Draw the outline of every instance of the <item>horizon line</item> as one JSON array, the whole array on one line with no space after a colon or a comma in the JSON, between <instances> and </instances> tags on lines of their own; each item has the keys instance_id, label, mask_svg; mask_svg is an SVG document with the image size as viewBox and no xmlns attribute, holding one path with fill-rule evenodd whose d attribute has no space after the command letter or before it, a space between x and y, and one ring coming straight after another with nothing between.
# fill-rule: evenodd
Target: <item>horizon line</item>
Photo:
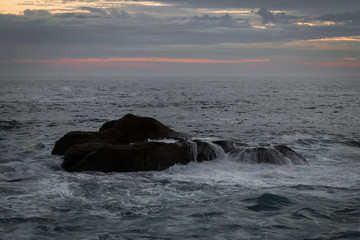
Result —
<instances>
[{"instance_id":1,"label":"horizon line","mask_svg":"<svg viewBox=\"0 0 360 240\"><path fill-rule=\"evenodd\" d=\"M117 57L111 58L71 58L49 59L16 59L11 62L18 63L34 63L57 64L77 64L98 63L102 64L107 63L136 63L134 62L144 63L148 62L149 63L255 63L270 62L270 59L249 59L227 60L218 59L194 58L171 58L149 57L131 57L127 58L125 57L121 58Z\"/></svg>"}]
</instances>

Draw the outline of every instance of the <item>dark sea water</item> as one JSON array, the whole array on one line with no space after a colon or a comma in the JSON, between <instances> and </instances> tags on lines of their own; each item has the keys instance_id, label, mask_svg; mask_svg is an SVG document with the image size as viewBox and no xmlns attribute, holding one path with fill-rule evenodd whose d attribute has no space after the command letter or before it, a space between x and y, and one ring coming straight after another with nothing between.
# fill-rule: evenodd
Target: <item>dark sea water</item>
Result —
<instances>
[{"instance_id":1,"label":"dark sea water","mask_svg":"<svg viewBox=\"0 0 360 240\"><path fill-rule=\"evenodd\" d=\"M360 239L360 78L332 77L101 77L3 77L0 81L0 239L282 239ZM306 157L310 166L254 164L239 163L225 155L213 161L174 166L161 172L107 173L92 172L86 173L67 173L61 169L62 157L50 155L54 142L71 130L96 131L106 121L120 118L128 113L153 117L177 131L188 133L195 137L211 139L229 139L262 146L285 144Z\"/></svg>"}]
</instances>

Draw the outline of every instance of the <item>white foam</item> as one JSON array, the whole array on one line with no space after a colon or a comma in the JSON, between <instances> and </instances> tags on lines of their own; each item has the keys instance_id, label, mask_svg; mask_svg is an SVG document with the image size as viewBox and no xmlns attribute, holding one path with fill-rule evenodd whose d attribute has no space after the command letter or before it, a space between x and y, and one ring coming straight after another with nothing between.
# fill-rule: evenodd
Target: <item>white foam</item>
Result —
<instances>
[{"instance_id":1,"label":"white foam","mask_svg":"<svg viewBox=\"0 0 360 240\"><path fill-rule=\"evenodd\" d=\"M150 142L154 142L169 143L177 143L178 141L179 140L171 139L161 139L155 140L149 139L146 141Z\"/></svg>"},{"instance_id":2,"label":"white foam","mask_svg":"<svg viewBox=\"0 0 360 240\"><path fill-rule=\"evenodd\" d=\"M195 161L197 160L198 152L197 144L196 143L192 141L188 141L190 150L190 159L193 159L191 160Z\"/></svg>"},{"instance_id":3,"label":"white foam","mask_svg":"<svg viewBox=\"0 0 360 240\"><path fill-rule=\"evenodd\" d=\"M233 161L225 154L223 157L215 160L200 163L192 162L186 165L176 165L160 173L154 174L154 178L166 179L176 181L223 186L223 185L232 186L241 186L245 188L261 188L285 186L307 185L312 186L323 186L345 188L351 188L360 186L360 171L349 167L337 167L329 165L314 165L310 163L310 166L288 165L254 164L241 163ZM340 174L346 170L347 174Z\"/></svg>"},{"instance_id":4,"label":"white foam","mask_svg":"<svg viewBox=\"0 0 360 240\"><path fill-rule=\"evenodd\" d=\"M191 140L200 140L206 142L211 142L221 140L220 138L208 137L192 137Z\"/></svg>"}]
</instances>

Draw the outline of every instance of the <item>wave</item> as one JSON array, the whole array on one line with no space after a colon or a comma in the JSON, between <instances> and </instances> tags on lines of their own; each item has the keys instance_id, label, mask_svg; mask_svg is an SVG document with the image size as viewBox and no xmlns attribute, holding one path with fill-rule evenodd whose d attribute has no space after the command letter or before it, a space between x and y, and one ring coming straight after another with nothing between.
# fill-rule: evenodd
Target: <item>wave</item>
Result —
<instances>
[{"instance_id":1,"label":"wave","mask_svg":"<svg viewBox=\"0 0 360 240\"><path fill-rule=\"evenodd\" d=\"M360 141L350 140L346 141L343 142L343 143L348 146L360 148Z\"/></svg>"},{"instance_id":2,"label":"wave","mask_svg":"<svg viewBox=\"0 0 360 240\"><path fill-rule=\"evenodd\" d=\"M275 194L269 193L265 193L260 196L256 198L245 199L244 201L247 202L254 202L257 204L247 207L247 208L253 211L268 211L279 210L285 206L291 205L293 203L287 197Z\"/></svg>"},{"instance_id":3,"label":"wave","mask_svg":"<svg viewBox=\"0 0 360 240\"><path fill-rule=\"evenodd\" d=\"M11 130L20 128L22 125L19 121L13 120L8 121L0 120L0 130Z\"/></svg>"}]
</instances>

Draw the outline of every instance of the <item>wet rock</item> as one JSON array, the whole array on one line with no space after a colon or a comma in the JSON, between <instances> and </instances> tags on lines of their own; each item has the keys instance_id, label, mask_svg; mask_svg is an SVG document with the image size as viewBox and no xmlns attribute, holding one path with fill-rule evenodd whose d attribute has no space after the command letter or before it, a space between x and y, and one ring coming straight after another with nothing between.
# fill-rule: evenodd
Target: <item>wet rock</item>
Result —
<instances>
[{"instance_id":1,"label":"wet rock","mask_svg":"<svg viewBox=\"0 0 360 240\"><path fill-rule=\"evenodd\" d=\"M289 148L281 145L282 146L275 146L274 148L278 151L285 157L288 159L290 159L291 163L295 165L308 165L308 163L306 159L303 156Z\"/></svg>"},{"instance_id":2,"label":"wet rock","mask_svg":"<svg viewBox=\"0 0 360 240\"><path fill-rule=\"evenodd\" d=\"M152 142L147 142L128 145L96 144L82 144L71 147L66 153L62 167L69 172L91 171L114 172L128 172L139 171L164 170L175 164L185 164L191 161L189 153L189 149L187 143L174 143Z\"/></svg>"},{"instance_id":3,"label":"wet rock","mask_svg":"<svg viewBox=\"0 0 360 240\"><path fill-rule=\"evenodd\" d=\"M147 117L142 117L136 116L132 114L127 114L122 118L118 120L110 121L103 124L99 131L102 132L114 129L116 129L125 134L126 133L127 140L130 142L134 142L143 141L149 138L154 139L168 138L176 136L176 132L171 129L160 122L153 118Z\"/></svg>"},{"instance_id":4,"label":"wet rock","mask_svg":"<svg viewBox=\"0 0 360 240\"><path fill-rule=\"evenodd\" d=\"M124 172L158 170L163 170L175 164L185 164L191 161L197 161L199 162L211 160L221 157L227 154L232 158L242 162L257 163L282 164L293 164L304 165L308 162L299 154L285 146L264 147L251 148L245 144L223 140L213 141L193 140L189 140L185 134L176 132L153 118L136 116L131 114L127 114L121 119L104 123L98 132L88 132L74 131L66 134L56 142L52 154L64 155L64 160L62 166L66 171L74 172L85 171Z\"/></svg>"},{"instance_id":5,"label":"wet rock","mask_svg":"<svg viewBox=\"0 0 360 240\"><path fill-rule=\"evenodd\" d=\"M247 144L236 142L225 140L216 140L218 141L214 141L213 143L218 145L223 149L225 153L231 152L242 147L248 146Z\"/></svg>"},{"instance_id":6,"label":"wet rock","mask_svg":"<svg viewBox=\"0 0 360 240\"><path fill-rule=\"evenodd\" d=\"M275 146L273 147L261 147L247 148L237 149L229 153L232 158L240 162L253 163L259 163L276 164L283 165L287 164L300 165L308 165L308 163L304 157L285 146Z\"/></svg>"},{"instance_id":7,"label":"wet rock","mask_svg":"<svg viewBox=\"0 0 360 240\"><path fill-rule=\"evenodd\" d=\"M52 154L59 155L64 155L67 150L72 146L79 144L88 143L109 143L126 144L126 142L119 140L111 134L111 135L98 134L100 133L98 132L89 132L73 131L66 134L56 142L54 147L52 151Z\"/></svg>"},{"instance_id":8,"label":"wet rock","mask_svg":"<svg viewBox=\"0 0 360 240\"><path fill-rule=\"evenodd\" d=\"M97 142L91 143L92 142L88 143L78 144L72 146L68 148L64 155L64 160L61 166L66 170L68 170L77 162L82 160L91 152L95 151L103 146L104 146L108 145L105 143L95 143ZM112 144L108 144L111 148Z\"/></svg>"},{"instance_id":9,"label":"wet rock","mask_svg":"<svg viewBox=\"0 0 360 240\"><path fill-rule=\"evenodd\" d=\"M194 140L197 146L197 153L196 160L199 162L205 161L212 160L219 157L224 154L224 152L220 146L213 143L206 142L199 140Z\"/></svg>"},{"instance_id":10,"label":"wet rock","mask_svg":"<svg viewBox=\"0 0 360 240\"><path fill-rule=\"evenodd\" d=\"M51 154L63 155L67 149L74 145L90 142L120 144L127 144L144 141L148 139L177 138L181 135L172 130L155 119L147 117L141 117L130 114L126 114L122 119L107 122L100 128L99 132L82 132L78 131L70 132L65 135L57 141Z\"/></svg>"}]
</instances>

